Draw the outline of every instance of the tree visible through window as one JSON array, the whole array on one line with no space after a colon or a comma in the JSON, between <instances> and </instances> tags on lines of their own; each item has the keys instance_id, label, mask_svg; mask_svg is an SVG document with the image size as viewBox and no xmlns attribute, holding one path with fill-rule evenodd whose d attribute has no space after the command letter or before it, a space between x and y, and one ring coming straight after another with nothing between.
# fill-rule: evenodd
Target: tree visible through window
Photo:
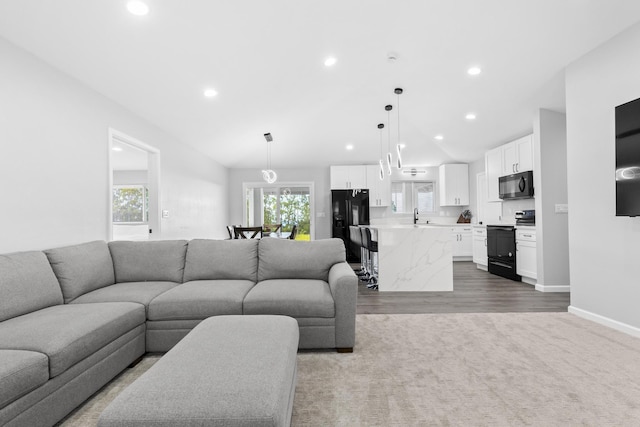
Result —
<instances>
[{"instance_id":1,"label":"tree visible through window","mask_svg":"<svg viewBox=\"0 0 640 427\"><path fill-rule=\"evenodd\" d=\"M113 191L113 223L144 223L148 222L148 198L149 194L147 188L143 186L114 186Z\"/></svg>"},{"instance_id":2,"label":"tree visible through window","mask_svg":"<svg viewBox=\"0 0 640 427\"><path fill-rule=\"evenodd\" d=\"M282 232L290 232L294 224L297 226L297 240L309 240L310 234L310 198L309 189L305 187L298 188L294 187L277 187L273 188L263 188L263 212L264 224L271 224L282 223Z\"/></svg>"}]
</instances>

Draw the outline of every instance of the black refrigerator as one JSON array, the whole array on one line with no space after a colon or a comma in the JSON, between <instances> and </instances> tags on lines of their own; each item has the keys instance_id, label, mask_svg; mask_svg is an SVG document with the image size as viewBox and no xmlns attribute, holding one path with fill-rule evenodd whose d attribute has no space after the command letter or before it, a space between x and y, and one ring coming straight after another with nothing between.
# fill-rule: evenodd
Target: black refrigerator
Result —
<instances>
[{"instance_id":1,"label":"black refrigerator","mask_svg":"<svg viewBox=\"0 0 640 427\"><path fill-rule=\"evenodd\" d=\"M343 239L346 249L347 261L352 262L360 262L360 247L356 248L351 242L349 226L356 225L369 225L369 189L364 189L360 190L332 190L332 237Z\"/></svg>"}]
</instances>

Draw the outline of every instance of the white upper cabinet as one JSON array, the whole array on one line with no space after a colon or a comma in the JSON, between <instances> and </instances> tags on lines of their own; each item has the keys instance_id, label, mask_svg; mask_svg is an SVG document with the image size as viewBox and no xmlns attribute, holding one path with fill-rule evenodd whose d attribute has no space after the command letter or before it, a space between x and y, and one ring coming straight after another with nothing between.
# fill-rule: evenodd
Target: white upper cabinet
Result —
<instances>
[{"instance_id":1,"label":"white upper cabinet","mask_svg":"<svg viewBox=\"0 0 640 427\"><path fill-rule=\"evenodd\" d=\"M468 168L468 164L445 164L439 166L439 193L441 206L463 206L469 204L469 189Z\"/></svg>"},{"instance_id":2,"label":"white upper cabinet","mask_svg":"<svg viewBox=\"0 0 640 427\"><path fill-rule=\"evenodd\" d=\"M367 188L366 171L366 166L362 165L351 165L347 166L330 166L330 179L331 189L358 189Z\"/></svg>"},{"instance_id":3,"label":"white upper cabinet","mask_svg":"<svg viewBox=\"0 0 640 427\"><path fill-rule=\"evenodd\" d=\"M502 170L502 176L522 172L533 170L533 135L529 135L502 146L503 157Z\"/></svg>"},{"instance_id":4,"label":"white upper cabinet","mask_svg":"<svg viewBox=\"0 0 640 427\"><path fill-rule=\"evenodd\" d=\"M391 197L391 181L389 177L387 177L383 180L379 180L379 165L366 165L366 175L367 187L369 190L369 203L370 207L385 207L390 205Z\"/></svg>"},{"instance_id":5,"label":"white upper cabinet","mask_svg":"<svg viewBox=\"0 0 640 427\"><path fill-rule=\"evenodd\" d=\"M497 202L502 200L499 197L499 177L521 172L529 171L533 170L533 134L523 137L511 142L495 148L485 153L485 169L487 181L487 202Z\"/></svg>"}]
</instances>

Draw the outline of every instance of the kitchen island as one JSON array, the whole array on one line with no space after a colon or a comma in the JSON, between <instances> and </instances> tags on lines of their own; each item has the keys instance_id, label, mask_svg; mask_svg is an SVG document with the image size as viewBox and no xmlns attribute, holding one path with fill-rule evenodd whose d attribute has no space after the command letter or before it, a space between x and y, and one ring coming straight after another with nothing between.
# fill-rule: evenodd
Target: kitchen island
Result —
<instances>
[{"instance_id":1,"label":"kitchen island","mask_svg":"<svg viewBox=\"0 0 640 427\"><path fill-rule=\"evenodd\" d=\"M451 234L450 228L427 225L376 225L370 227L377 231L378 251L378 281L379 291L453 291L453 264Z\"/></svg>"}]
</instances>

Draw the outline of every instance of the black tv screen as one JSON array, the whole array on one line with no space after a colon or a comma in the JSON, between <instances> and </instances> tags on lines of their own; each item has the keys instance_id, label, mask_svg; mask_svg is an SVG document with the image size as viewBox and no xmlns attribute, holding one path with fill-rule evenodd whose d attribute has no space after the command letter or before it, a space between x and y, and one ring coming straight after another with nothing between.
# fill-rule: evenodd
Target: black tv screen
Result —
<instances>
[{"instance_id":1,"label":"black tv screen","mask_svg":"<svg viewBox=\"0 0 640 427\"><path fill-rule=\"evenodd\" d=\"M616 159L616 216L640 216L640 98L615 107Z\"/></svg>"}]
</instances>

